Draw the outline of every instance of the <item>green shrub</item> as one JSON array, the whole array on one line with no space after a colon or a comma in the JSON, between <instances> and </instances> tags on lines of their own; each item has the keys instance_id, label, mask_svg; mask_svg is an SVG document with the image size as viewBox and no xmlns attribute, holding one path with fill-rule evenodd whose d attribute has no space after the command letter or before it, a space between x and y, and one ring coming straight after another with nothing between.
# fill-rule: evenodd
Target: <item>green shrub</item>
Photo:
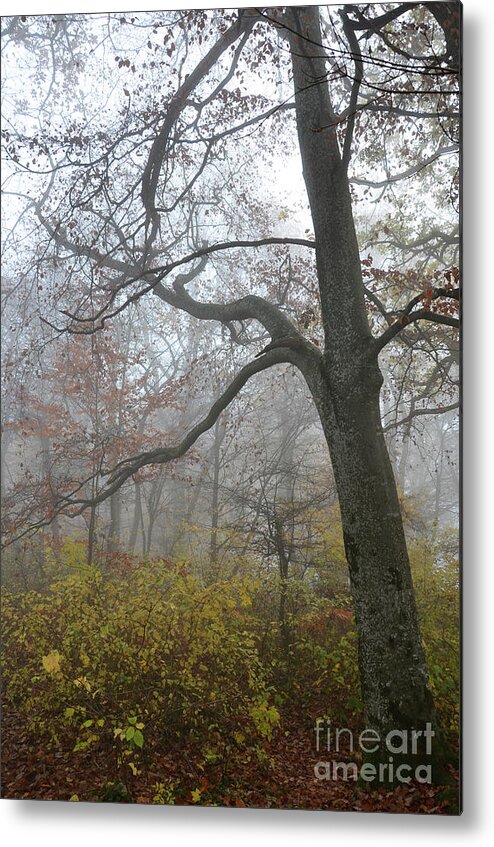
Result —
<instances>
[{"instance_id":1,"label":"green shrub","mask_svg":"<svg viewBox=\"0 0 494 847\"><path fill-rule=\"evenodd\" d=\"M459 568L458 561L451 552L448 532L443 532L428 540L422 538L410 544L410 556L422 637L425 649L432 690L441 725L445 731L457 736L459 729L460 664L460 613Z\"/></svg>"},{"instance_id":2,"label":"green shrub","mask_svg":"<svg viewBox=\"0 0 494 847\"><path fill-rule=\"evenodd\" d=\"M125 578L112 579L93 567L66 577L53 584L48 592L3 595L4 693L7 704L27 715L31 732L45 737L48 745L71 744L74 751L101 745L114 757L116 773L127 784L130 775L138 775L144 756L156 748L187 742L198 751L199 763L216 763L225 768L230 760L269 738L279 719L246 621L250 600L249 584L241 579L205 586L183 569L160 562L142 563Z\"/></svg>"}]
</instances>

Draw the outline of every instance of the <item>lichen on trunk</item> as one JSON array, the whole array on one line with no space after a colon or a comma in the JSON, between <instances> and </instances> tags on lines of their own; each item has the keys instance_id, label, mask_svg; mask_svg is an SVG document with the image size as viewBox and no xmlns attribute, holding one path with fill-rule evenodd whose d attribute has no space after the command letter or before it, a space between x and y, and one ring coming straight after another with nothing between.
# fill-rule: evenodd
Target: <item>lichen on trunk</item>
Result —
<instances>
[{"instance_id":1,"label":"lichen on trunk","mask_svg":"<svg viewBox=\"0 0 494 847\"><path fill-rule=\"evenodd\" d=\"M330 452L337 487L358 633L360 678L367 726L378 732L383 742L372 758L389 758L384 738L391 730L423 731L428 724L438 729L419 629L411 572L396 485L382 430L378 397L382 381L375 347L366 315L359 253L346 168L339 150L334 124L317 6L290 9L290 33L298 135L304 174L316 239L316 263L326 347L320 364L311 362L304 372L317 408ZM444 780L445 746L437 737L433 758L437 765L435 779ZM422 735L414 759L421 753L427 755Z\"/></svg>"}]
</instances>

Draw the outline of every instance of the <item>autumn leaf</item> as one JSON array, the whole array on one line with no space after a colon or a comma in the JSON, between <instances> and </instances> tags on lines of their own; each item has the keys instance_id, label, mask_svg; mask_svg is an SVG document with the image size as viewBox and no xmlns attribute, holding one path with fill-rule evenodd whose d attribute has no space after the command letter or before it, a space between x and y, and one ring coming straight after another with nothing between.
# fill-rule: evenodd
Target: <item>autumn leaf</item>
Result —
<instances>
[{"instance_id":1,"label":"autumn leaf","mask_svg":"<svg viewBox=\"0 0 494 847\"><path fill-rule=\"evenodd\" d=\"M60 673L60 666L62 658L58 651L52 651L42 658L42 662L43 666L47 673L52 674L56 674Z\"/></svg>"}]
</instances>

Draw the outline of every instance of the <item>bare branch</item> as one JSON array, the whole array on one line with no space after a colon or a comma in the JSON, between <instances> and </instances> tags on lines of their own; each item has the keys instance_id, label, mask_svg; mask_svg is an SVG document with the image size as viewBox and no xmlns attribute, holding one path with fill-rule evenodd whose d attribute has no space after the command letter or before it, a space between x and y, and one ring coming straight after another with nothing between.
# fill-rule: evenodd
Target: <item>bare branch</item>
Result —
<instances>
[{"instance_id":1,"label":"bare branch","mask_svg":"<svg viewBox=\"0 0 494 847\"><path fill-rule=\"evenodd\" d=\"M404 329L411 324L417 321L423 320L438 324L449 326L458 330L460 326L460 319L436 312L432 312L424 308L412 312L408 314L402 314L400 318L389 326L387 330L382 335L375 339L374 348L378 353L394 338Z\"/></svg>"},{"instance_id":2,"label":"bare branch","mask_svg":"<svg viewBox=\"0 0 494 847\"><path fill-rule=\"evenodd\" d=\"M349 114L342 153L342 161L343 165L347 170L350 159L351 153L351 146L354 132L359 93L364 74L363 65L363 61L359 43L346 10L343 10L339 12L343 22L343 28L349 44L355 68L348 110Z\"/></svg>"},{"instance_id":3,"label":"bare branch","mask_svg":"<svg viewBox=\"0 0 494 847\"><path fill-rule=\"evenodd\" d=\"M349 182L358 185L367 186L375 188L381 188L393 183L410 178L418 173L434 162L442 156L454 153L458 153L459 149L457 145L452 145L439 148L435 153L413 166L400 173L390 176L383 180L376 181L355 177L350 178Z\"/></svg>"},{"instance_id":4,"label":"bare branch","mask_svg":"<svg viewBox=\"0 0 494 847\"><path fill-rule=\"evenodd\" d=\"M350 21L351 25L354 30L364 30L368 32L376 32L407 12L415 8L416 3L404 3L399 5L385 13L374 18L366 18L364 14L359 10L355 9L358 18L358 22Z\"/></svg>"},{"instance_id":5,"label":"bare branch","mask_svg":"<svg viewBox=\"0 0 494 847\"><path fill-rule=\"evenodd\" d=\"M147 240L148 249L153 242L158 230L159 218L156 208L155 199L158 182L171 130L195 88L209 73L223 54L237 39L240 35L250 32L258 18L257 12L253 14L248 10L240 10L239 16L229 29L221 35L211 49L198 63L192 72L187 76L169 104L166 116L162 126L151 147L147 163L143 173L142 181L141 198L146 212L147 220L152 225Z\"/></svg>"},{"instance_id":6,"label":"bare branch","mask_svg":"<svg viewBox=\"0 0 494 847\"><path fill-rule=\"evenodd\" d=\"M460 405L459 401L458 401L445 406L430 408L415 408L405 417L398 421L389 424L383 427L383 432L385 433L393 429L397 429L401 426L410 423L415 417L422 416L437 415L458 409Z\"/></svg>"},{"instance_id":7,"label":"bare branch","mask_svg":"<svg viewBox=\"0 0 494 847\"><path fill-rule=\"evenodd\" d=\"M270 237L262 239L222 242L208 246L206 245L195 251L172 262L143 271L112 259L107 263L106 258L99 257L97 251L91 248L83 248L83 252L102 265L107 265L112 269L121 271L124 275L123 279L108 286L111 291L107 303L97 311L86 317L79 316L65 309L60 312L71 320L82 325L87 324L88 328L80 331L70 328L57 327L48 321L44 321L58 332L69 331L75 334L91 334L100 330L107 321L123 311L131 304L153 291L164 300L163 291L157 289L162 280L174 270L197 259L201 259L213 253L236 248L253 248L272 245L297 245L315 249L315 242L307 239L283 237ZM120 293L141 280L149 281L144 287L131 295L113 311L108 311ZM75 252L79 248L67 241L65 236L59 236L51 226L52 235L67 247ZM193 277L197 276L198 269L193 270ZM201 263L200 270L204 269L205 263Z\"/></svg>"},{"instance_id":8,"label":"bare branch","mask_svg":"<svg viewBox=\"0 0 494 847\"><path fill-rule=\"evenodd\" d=\"M81 488L95 477L91 477L78 484L72 493L59 499L50 518L37 522L6 542L6 547L22 537L50 524L60 513L72 518L82 514L87 508L93 508L106 500L122 487L125 482L143 467L168 463L182 457L199 438L214 425L221 413L233 400L251 377L277 364L290 363L302 369L306 352L302 343L298 349L281 347L269 351L244 366L219 398L214 402L206 416L190 430L177 445L170 447L160 447L129 458L121 462L108 473L100 472L97 476L109 476L108 481L94 498L82 498L74 496Z\"/></svg>"},{"instance_id":9,"label":"bare branch","mask_svg":"<svg viewBox=\"0 0 494 847\"><path fill-rule=\"evenodd\" d=\"M256 320L267 330L273 340L288 337L297 337L299 341L307 343L286 315L272 303L257 295L248 295L239 299L225 304L217 303L206 303L196 300L185 290L183 282L176 280L172 289L166 288L160 283L155 286L154 293L165 302L199 319L218 321L226 325L233 321Z\"/></svg>"}]
</instances>

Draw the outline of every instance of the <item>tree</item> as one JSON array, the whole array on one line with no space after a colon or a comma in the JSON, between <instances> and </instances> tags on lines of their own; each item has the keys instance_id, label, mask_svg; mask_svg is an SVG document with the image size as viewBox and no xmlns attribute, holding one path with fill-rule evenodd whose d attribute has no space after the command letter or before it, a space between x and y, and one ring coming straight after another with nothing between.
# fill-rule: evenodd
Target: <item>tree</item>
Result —
<instances>
[{"instance_id":1,"label":"tree","mask_svg":"<svg viewBox=\"0 0 494 847\"><path fill-rule=\"evenodd\" d=\"M437 276L413 277L417 289L407 302L404 280L384 278L384 296L365 286L356 228L357 188L382 188L410 178L458 149L451 139L425 158L419 153L425 125L449 136L456 121L459 8L457 3L405 4L387 7L348 6L336 11L316 7L251 9L208 16L206 12L168 13L143 19L109 16L118 73L125 74L118 132L101 118L84 114L63 129L42 124L37 132L5 133L10 159L27 171L26 150L32 149L44 194L26 199L26 215L36 222L38 237L36 274L44 281L48 261L64 267L63 306L57 319L46 317L54 332L97 333L123 311L148 296L195 319L221 324L244 350L253 342L253 327L262 327L263 349L244 364L203 416L175 445L149 449L100 471L107 480L92 500L74 493L61 495L58 509L72 515L110 498L143 467L171 462L184 455L253 377L277 365L290 364L302 374L317 409L330 454L337 489L359 638L359 669L367 724L384 736L391 729L422 729L436 721L420 634L397 489L381 423L380 394L383 378L378 359L389 346L401 343L415 350L424 331L457 331L458 279L451 267L436 264ZM313 228L306 238L259 232L268 223L251 177L252 162L261 155L248 132L270 121L288 131L293 115ZM364 168L380 158L372 139L374 115L387 119L398 135L389 153L383 180L359 180L350 170L353 153ZM266 104L267 96L248 92L253 73L260 73L268 89L279 74L293 82L294 99ZM284 291L275 281L281 273L280 251L290 245L294 256ZM260 258L220 261L224 253L242 248ZM414 161L401 171L390 172L408 144ZM308 261L302 250L316 254L309 285L301 270ZM304 282L298 304L291 303L296 272ZM13 39L20 38L21 22L6 25ZM250 293L249 273L258 278L260 293ZM158 61L166 71L162 85L154 76ZM211 243L204 238L216 229L223 237ZM51 43L56 56L60 31L53 32ZM428 242L444 238L435 231L422 237ZM414 233L401 233L409 250ZM26 40L36 24L26 23ZM152 59L137 63L144 50ZM70 40L70 22L61 27ZM66 199L55 200L63 186ZM243 146L234 142L247 135Z\"/></svg>"}]
</instances>

